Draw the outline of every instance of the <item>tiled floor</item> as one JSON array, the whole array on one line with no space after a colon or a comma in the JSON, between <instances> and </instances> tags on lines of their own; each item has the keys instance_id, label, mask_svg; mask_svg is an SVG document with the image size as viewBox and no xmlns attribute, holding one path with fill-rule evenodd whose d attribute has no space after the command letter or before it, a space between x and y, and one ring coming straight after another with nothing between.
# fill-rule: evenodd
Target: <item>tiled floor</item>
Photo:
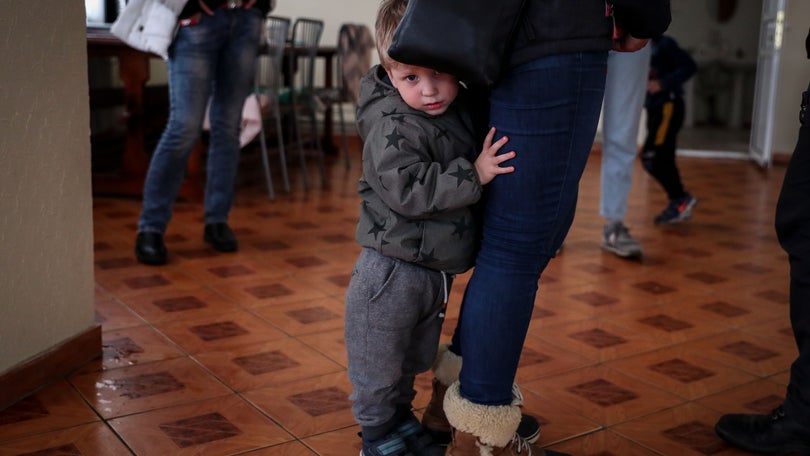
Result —
<instances>
[{"instance_id":1,"label":"tiled floor","mask_svg":"<svg viewBox=\"0 0 810 456\"><path fill-rule=\"evenodd\" d=\"M242 246L237 254L216 254L202 242L201 205L179 202L167 238L172 260L163 268L136 264L132 252L140 201L98 197L94 203L97 319L103 325L104 357L0 413L0 455L298 455L356 456L358 440L350 409L342 328L342 298L358 248L352 239L359 202L355 194L359 158L355 152L353 168L347 172L338 160L330 168L332 188L307 192L298 189L272 203L266 199L261 182L240 188L231 221ZM781 401L795 349L788 327L788 259L779 247L773 229L773 212L784 167L762 171L747 162L698 159L680 160L686 185L701 200L691 221L675 227L655 227L650 220L664 206L664 194L637 164L627 223L646 251L643 262L621 260L599 249L602 222L598 214L599 156L593 157L585 173L577 217L560 256L552 261L541 281L541 291L518 375L528 410L544 424L540 444L576 455L741 455L720 441L711 430L720 413L735 411L767 412ZM468 273L456 281L444 334L451 335ZM425 407L429 392L430 374L420 377L416 408Z\"/></svg>"}]
</instances>

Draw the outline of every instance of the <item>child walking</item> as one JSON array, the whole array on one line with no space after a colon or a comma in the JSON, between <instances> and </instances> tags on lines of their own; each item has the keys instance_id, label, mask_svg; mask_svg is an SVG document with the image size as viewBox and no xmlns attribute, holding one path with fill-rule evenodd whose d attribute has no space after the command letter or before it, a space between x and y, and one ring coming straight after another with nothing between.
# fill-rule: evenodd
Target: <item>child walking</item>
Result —
<instances>
[{"instance_id":1,"label":"child walking","mask_svg":"<svg viewBox=\"0 0 810 456\"><path fill-rule=\"evenodd\" d=\"M647 93L645 104L647 115L647 136L641 158L645 170L656 179L666 192L670 203L653 221L657 224L672 224L689 219L698 200L685 190L676 163L676 138L684 122L685 110L682 85L693 76L697 68L696 63L686 51L679 47L675 40L664 35L651 39L652 52Z\"/></svg>"},{"instance_id":2,"label":"child walking","mask_svg":"<svg viewBox=\"0 0 810 456\"><path fill-rule=\"evenodd\" d=\"M358 184L361 203L356 239L363 249L355 265L346 295L345 332L354 415L362 430L362 456L444 455L444 448L434 444L412 412L415 376L430 369L436 356L446 303L454 274L465 272L473 265L479 232L473 205L482 197L482 187L497 175L512 172L513 168L499 165L515 156L514 152L496 155L508 138L492 143L494 128L486 136L482 150L478 147L471 117L464 105L465 90L454 76L423 67L406 65L391 59L386 53L396 28L406 8L407 0L382 0L376 19L376 42L381 64L374 67L362 78L357 113L358 130L363 141L363 174Z\"/></svg>"}]
</instances>

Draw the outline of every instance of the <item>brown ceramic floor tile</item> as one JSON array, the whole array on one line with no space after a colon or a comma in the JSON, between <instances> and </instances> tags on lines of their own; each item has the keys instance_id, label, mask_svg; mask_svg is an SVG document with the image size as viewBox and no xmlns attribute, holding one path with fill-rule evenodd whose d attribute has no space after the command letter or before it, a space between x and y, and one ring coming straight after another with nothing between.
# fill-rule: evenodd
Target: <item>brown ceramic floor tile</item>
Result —
<instances>
[{"instance_id":1,"label":"brown ceramic floor tile","mask_svg":"<svg viewBox=\"0 0 810 456\"><path fill-rule=\"evenodd\" d=\"M206 317L164 323L156 326L158 330L188 353L193 354L215 350L220 350L285 338L287 336L277 328L253 314L243 310L234 310Z\"/></svg>"},{"instance_id":2,"label":"brown ceramic floor tile","mask_svg":"<svg viewBox=\"0 0 810 456\"><path fill-rule=\"evenodd\" d=\"M137 267L139 268L126 269L103 275L97 274L96 279L97 283L111 293L119 297L126 297L161 292L169 290L198 288L198 285L191 278L179 271L168 267L158 268Z\"/></svg>"},{"instance_id":3,"label":"brown ceramic floor tile","mask_svg":"<svg viewBox=\"0 0 810 456\"><path fill-rule=\"evenodd\" d=\"M684 400L667 391L639 381L635 378L602 366L596 366L521 384L522 388L565 405L576 413L601 425L612 425L678 405Z\"/></svg>"},{"instance_id":4,"label":"brown ceramic floor tile","mask_svg":"<svg viewBox=\"0 0 810 456\"><path fill-rule=\"evenodd\" d=\"M98 421L98 417L88 405L84 403L80 395L65 380L60 380L33 394L0 411L0 442L20 437Z\"/></svg>"},{"instance_id":5,"label":"brown ceramic floor tile","mask_svg":"<svg viewBox=\"0 0 810 456\"><path fill-rule=\"evenodd\" d=\"M344 367L348 367L348 357L345 344L343 327L339 328L341 329L305 335L298 337L298 340L311 347L330 359Z\"/></svg>"},{"instance_id":6,"label":"brown ceramic floor tile","mask_svg":"<svg viewBox=\"0 0 810 456\"><path fill-rule=\"evenodd\" d=\"M97 292L97 297L94 302L95 308L95 322L102 325L103 330L112 330L143 325L146 323L123 304L122 305L113 298L105 297L99 298Z\"/></svg>"},{"instance_id":7,"label":"brown ceramic floor tile","mask_svg":"<svg viewBox=\"0 0 810 456\"><path fill-rule=\"evenodd\" d=\"M295 436L301 438L350 426L356 423L350 409L352 405L348 398L352 388L345 371L251 391L244 394L245 398L276 421L285 423L285 428Z\"/></svg>"},{"instance_id":8,"label":"brown ceramic floor tile","mask_svg":"<svg viewBox=\"0 0 810 456\"><path fill-rule=\"evenodd\" d=\"M676 346L606 363L606 366L628 375L637 377L650 384L676 394L686 399L696 399L752 381L757 377L742 371L700 356L690 349L686 349L681 346Z\"/></svg>"},{"instance_id":9,"label":"brown ceramic floor tile","mask_svg":"<svg viewBox=\"0 0 810 456\"><path fill-rule=\"evenodd\" d=\"M291 442L250 452L245 455L247 456L317 456L314 452L308 448L303 444L299 442Z\"/></svg>"},{"instance_id":10,"label":"brown ceramic floor tile","mask_svg":"<svg viewBox=\"0 0 810 456\"><path fill-rule=\"evenodd\" d=\"M218 256L202 261L185 263L184 272L202 283L213 283L237 281L245 279L271 279L284 276L287 274L283 269L275 267L265 262L260 262L248 257Z\"/></svg>"},{"instance_id":11,"label":"brown ceramic floor tile","mask_svg":"<svg viewBox=\"0 0 810 456\"><path fill-rule=\"evenodd\" d=\"M529 336L525 341L516 378L516 383L523 383L536 379L550 376L580 368L594 364L594 361L558 347L539 338L533 337L533 332L530 328Z\"/></svg>"},{"instance_id":12,"label":"brown ceramic floor tile","mask_svg":"<svg viewBox=\"0 0 810 456\"><path fill-rule=\"evenodd\" d=\"M288 338L275 341L239 347L232 349L202 353L196 356L197 360L224 382L239 393L273 385L279 385L289 382L296 382L334 372L343 372L344 368L307 346L293 339Z\"/></svg>"},{"instance_id":13,"label":"brown ceramic floor tile","mask_svg":"<svg viewBox=\"0 0 810 456\"><path fill-rule=\"evenodd\" d=\"M592 433L580 438L559 444L550 446L549 449L577 456L652 456L659 454L610 431L599 431L601 432Z\"/></svg>"},{"instance_id":14,"label":"brown ceramic floor tile","mask_svg":"<svg viewBox=\"0 0 810 456\"><path fill-rule=\"evenodd\" d=\"M359 426L355 425L350 427L318 435L304 439L304 443L313 449L319 456L347 456L360 454L362 446L360 437L357 435L360 430Z\"/></svg>"},{"instance_id":15,"label":"brown ceramic floor tile","mask_svg":"<svg viewBox=\"0 0 810 456\"><path fill-rule=\"evenodd\" d=\"M325 297L325 293L310 286L292 277L280 277L271 279L251 279L220 284L213 284L212 287L227 297L245 307L257 307L269 305L285 304Z\"/></svg>"},{"instance_id":16,"label":"brown ceramic floor tile","mask_svg":"<svg viewBox=\"0 0 810 456\"><path fill-rule=\"evenodd\" d=\"M707 407L722 413L748 413L767 414L777 407L782 404L786 391L786 385L775 382L769 379L749 382L736 387L701 399L697 402Z\"/></svg>"},{"instance_id":17,"label":"brown ceramic floor tile","mask_svg":"<svg viewBox=\"0 0 810 456\"><path fill-rule=\"evenodd\" d=\"M225 386L188 358L176 359L99 372L74 375L69 380L82 394L85 400L104 418L111 418L170 406L192 401L225 395L230 392Z\"/></svg>"},{"instance_id":18,"label":"brown ceramic floor tile","mask_svg":"<svg viewBox=\"0 0 810 456\"><path fill-rule=\"evenodd\" d=\"M613 430L619 434L661 454L670 455L723 455L746 454L731 447L718 437L714 431L714 425L721 415L709 409L690 403L615 426Z\"/></svg>"},{"instance_id":19,"label":"brown ceramic floor tile","mask_svg":"<svg viewBox=\"0 0 810 456\"><path fill-rule=\"evenodd\" d=\"M124 304L139 315L150 324L155 325L163 323L210 316L234 310L240 307L231 300L227 299L220 294L207 288L198 287L191 289L173 289L162 292L123 298Z\"/></svg>"},{"instance_id":20,"label":"brown ceramic floor tile","mask_svg":"<svg viewBox=\"0 0 810 456\"><path fill-rule=\"evenodd\" d=\"M664 342L647 334L636 332L615 323L607 319L594 319L549 327L545 330L537 331L536 337L571 352L577 353L590 360L601 361L608 361L652 350L661 346Z\"/></svg>"},{"instance_id":21,"label":"brown ceramic floor tile","mask_svg":"<svg viewBox=\"0 0 810 456\"><path fill-rule=\"evenodd\" d=\"M102 332L102 357L94 360L81 368L78 372L90 372L98 370L107 370L186 356L177 347L162 335L148 325Z\"/></svg>"},{"instance_id":22,"label":"brown ceramic floor tile","mask_svg":"<svg viewBox=\"0 0 810 456\"><path fill-rule=\"evenodd\" d=\"M231 395L210 400L198 401L190 404L158 410L111 420L110 425L137 454L195 455L208 454L234 454L274 445L292 440L291 436L272 421L237 396Z\"/></svg>"},{"instance_id":23,"label":"brown ceramic floor tile","mask_svg":"<svg viewBox=\"0 0 810 456\"><path fill-rule=\"evenodd\" d=\"M543 446L553 445L558 442L597 431L601 426L597 423L576 413L567 405L553 397L535 393L527 388L520 388L525 402L521 412L534 416L541 425L541 436L537 443Z\"/></svg>"},{"instance_id":24,"label":"brown ceramic floor tile","mask_svg":"<svg viewBox=\"0 0 810 456\"><path fill-rule=\"evenodd\" d=\"M94 456L123 456L132 454L111 429L101 422L97 422L64 429L48 433L0 443L0 455L5 456L38 455L71 455Z\"/></svg>"},{"instance_id":25,"label":"brown ceramic floor tile","mask_svg":"<svg viewBox=\"0 0 810 456\"><path fill-rule=\"evenodd\" d=\"M794 343L780 342L771 338L761 338L739 331L730 331L719 335L683 344L683 348L698 353L702 356L730 366L764 377L789 369L791 362L797 357L797 350Z\"/></svg>"},{"instance_id":26,"label":"brown ceramic floor tile","mask_svg":"<svg viewBox=\"0 0 810 456\"><path fill-rule=\"evenodd\" d=\"M256 314L291 336L300 336L313 333L333 330L343 328L344 318L344 306L342 301L334 298L323 298L313 300L293 303L267 306L252 309Z\"/></svg>"}]
</instances>

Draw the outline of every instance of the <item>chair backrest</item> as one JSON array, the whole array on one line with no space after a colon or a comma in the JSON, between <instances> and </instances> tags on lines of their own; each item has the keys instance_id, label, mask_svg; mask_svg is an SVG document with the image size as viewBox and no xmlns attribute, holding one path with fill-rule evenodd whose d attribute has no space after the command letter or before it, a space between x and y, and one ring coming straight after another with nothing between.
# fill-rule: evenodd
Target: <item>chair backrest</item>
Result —
<instances>
[{"instance_id":1,"label":"chair backrest","mask_svg":"<svg viewBox=\"0 0 810 456\"><path fill-rule=\"evenodd\" d=\"M261 59L261 64L258 70L260 75L259 80L265 88L276 95L284 85L282 70L285 51L288 42L288 38L291 22L289 18L277 16L268 16L265 20L265 48L263 53L264 59Z\"/></svg>"},{"instance_id":2,"label":"chair backrest","mask_svg":"<svg viewBox=\"0 0 810 456\"><path fill-rule=\"evenodd\" d=\"M306 92L311 92L313 88L315 68L315 61L324 25L323 21L315 19L305 18L297 18L293 25L291 41L295 49L296 61L288 67L292 73L289 78L291 88L296 89L300 89Z\"/></svg>"},{"instance_id":3,"label":"chair backrest","mask_svg":"<svg viewBox=\"0 0 810 456\"><path fill-rule=\"evenodd\" d=\"M359 96L360 80L365 73L369 71L371 64L372 53L375 43L370 29L364 24L345 23L339 28L337 50L340 75L338 79L338 83L344 98L348 101L356 102Z\"/></svg>"}]
</instances>

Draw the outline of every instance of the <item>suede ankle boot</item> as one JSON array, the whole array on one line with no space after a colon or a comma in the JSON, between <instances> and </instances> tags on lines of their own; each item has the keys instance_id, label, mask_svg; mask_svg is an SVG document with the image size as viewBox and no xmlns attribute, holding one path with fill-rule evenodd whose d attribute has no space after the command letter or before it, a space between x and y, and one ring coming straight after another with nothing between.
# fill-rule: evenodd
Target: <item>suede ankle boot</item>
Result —
<instances>
[{"instance_id":1,"label":"suede ankle boot","mask_svg":"<svg viewBox=\"0 0 810 456\"><path fill-rule=\"evenodd\" d=\"M445 395L444 410L452 429L452 440L447 449L446 456L566 456L565 454L543 449L523 439L517 432L521 419L520 407L516 405L488 406L471 402L460 395L459 383L455 382L447 388Z\"/></svg>"}]
</instances>

